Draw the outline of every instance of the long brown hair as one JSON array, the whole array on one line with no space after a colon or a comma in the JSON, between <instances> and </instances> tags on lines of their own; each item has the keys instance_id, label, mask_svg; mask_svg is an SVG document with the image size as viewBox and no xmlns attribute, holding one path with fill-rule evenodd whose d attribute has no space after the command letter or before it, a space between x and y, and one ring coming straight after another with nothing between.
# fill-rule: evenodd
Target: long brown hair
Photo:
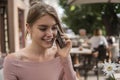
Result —
<instances>
[{"instance_id":1,"label":"long brown hair","mask_svg":"<svg viewBox=\"0 0 120 80\"><path fill-rule=\"evenodd\" d=\"M61 26L60 21L57 14L56 10L51 6L47 4L46 4L43 2L41 2L35 1L31 3L31 6L28 12L27 18L27 22L32 28L32 26L34 23L35 22L39 19L47 14L51 16L55 19L57 24L58 24L58 27L61 32L63 32L63 30ZM29 32L26 32L26 37L28 33Z\"/></svg>"}]
</instances>

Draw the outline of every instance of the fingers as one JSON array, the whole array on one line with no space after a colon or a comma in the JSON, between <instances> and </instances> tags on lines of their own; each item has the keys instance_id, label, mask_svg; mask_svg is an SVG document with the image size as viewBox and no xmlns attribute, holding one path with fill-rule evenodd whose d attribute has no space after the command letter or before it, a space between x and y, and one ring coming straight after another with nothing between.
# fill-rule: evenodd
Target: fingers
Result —
<instances>
[{"instance_id":1,"label":"fingers","mask_svg":"<svg viewBox=\"0 0 120 80\"><path fill-rule=\"evenodd\" d=\"M67 47L71 46L70 47L72 46L72 42L69 37L65 34L64 34L61 36Z\"/></svg>"},{"instance_id":2,"label":"fingers","mask_svg":"<svg viewBox=\"0 0 120 80\"><path fill-rule=\"evenodd\" d=\"M58 47L58 45L60 46L60 45L63 46L63 43L65 44L65 48L66 46L69 47L69 45L71 45L72 42L71 41L70 38L66 34L62 34L60 35L61 38L58 38L58 40L57 40L57 47ZM62 39L60 40L60 39ZM62 42L64 42L62 43ZM62 40L62 41L61 41ZM59 43L59 44L58 44Z\"/></svg>"},{"instance_id":3,"label":"fingers","mask_svg":"<svg viewBox=\"0 0 120 80\"><path fill-rule=\"evenodd\" d=\"M72 44L70 43L72 43L70 39L66 34L63 34L59 37L61 37L65 44L66 45L62 48L60 48L60 44L57 43L59 42L56 43L58 51L58 55L63 56L61 57L66 57L70 52L70 50L72 46Z\"/></svg>"},{"instance_id":4,"label":"fingers","mask_svg":"<svg viewBox=\"0 0 120 80\"><path fill-rule=\"evenodd\" d=\"M70 40L70 39L66 34L62 34L61 37L62 38L66 40Z\"/></svg>"}]
</instances>

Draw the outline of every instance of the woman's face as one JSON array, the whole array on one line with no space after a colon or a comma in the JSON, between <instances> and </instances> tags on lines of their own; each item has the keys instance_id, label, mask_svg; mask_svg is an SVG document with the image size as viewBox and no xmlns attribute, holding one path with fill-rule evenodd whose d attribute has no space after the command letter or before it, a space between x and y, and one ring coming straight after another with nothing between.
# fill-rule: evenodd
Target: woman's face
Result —
<instances>
[{"instance_id":1,"label":"woman's face","mask_svg":"<svg viewBox=\"0 0 120 80\"><path fill-rule=\"evenodd\" d=\"M48 15L46 15L42 17L35 22L31 28L29 28L29 31L31 35L32 41L32 43L34 43L39 46L44 48L48 48L52 47L53 44L55 40L57 33L57 24L55 20L52 16Z\"/></svg>"}]
</instances>

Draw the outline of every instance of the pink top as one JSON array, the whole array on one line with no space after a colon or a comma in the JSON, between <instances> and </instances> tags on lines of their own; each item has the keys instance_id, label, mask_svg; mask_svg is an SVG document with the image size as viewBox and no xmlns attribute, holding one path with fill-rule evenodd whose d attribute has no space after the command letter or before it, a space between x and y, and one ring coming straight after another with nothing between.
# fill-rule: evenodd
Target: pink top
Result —
<instances>
[{"instance_id":1,"label":"pink top","mask_svg":"<svg viewBox=\"0 0 120 80\"><path fill-rule=\"evenodd\" d=\"M4 80L76 80L75 73L73 69L72 63L71 62L71 58L69 57L62 59L59 58L61 57L56 57L55 59L45 62L26 62L19 59L12 58L8 57L5 58L4 66L3 71L4 69Z\"/></svg>"}]
</instances>

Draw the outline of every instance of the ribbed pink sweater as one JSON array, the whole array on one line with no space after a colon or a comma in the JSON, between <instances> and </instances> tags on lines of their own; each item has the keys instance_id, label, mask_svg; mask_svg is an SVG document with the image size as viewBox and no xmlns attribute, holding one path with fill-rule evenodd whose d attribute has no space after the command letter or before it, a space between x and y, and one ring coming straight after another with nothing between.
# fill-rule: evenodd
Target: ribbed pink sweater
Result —
<instances>
[{"instance_id":1,"label":"ribbed pink sweater","mask_svg":"<svg viewBox=\"0 0 120 80\"><path fill-rule=\"evenodd\" d=\"M70 57L65 58L61 60L60 57L56 57L55 59L45 62L23 62L22 60L6 57L4 63L4 69L3 67L4 73L4 80L76 80L75 73L72 66L71 59Z\"/></svg>"}]
</instances>

